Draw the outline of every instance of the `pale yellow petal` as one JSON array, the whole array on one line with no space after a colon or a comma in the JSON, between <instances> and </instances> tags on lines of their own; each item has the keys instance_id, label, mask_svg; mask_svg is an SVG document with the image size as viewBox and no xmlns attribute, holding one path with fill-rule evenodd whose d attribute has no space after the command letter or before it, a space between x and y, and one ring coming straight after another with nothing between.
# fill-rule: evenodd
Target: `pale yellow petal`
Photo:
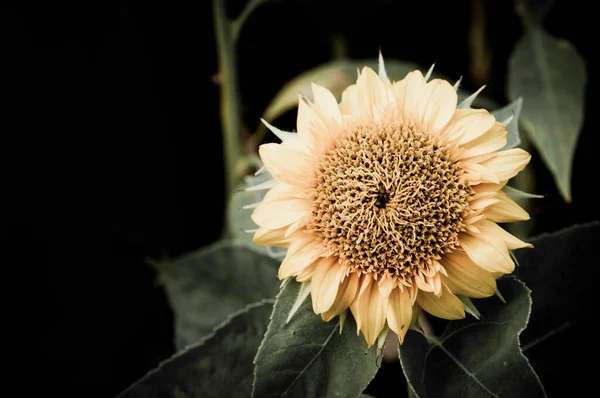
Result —
<instances>
[{"instance_id":1,"label":"pale yellow petal","mask_svg":"<svg viewBox=\"0 0 600 398\"><path fill-rule=\"evenodd\" d=\"M489 272L501 272L505 274L511 273L514 269L514 263L510 257L505 242L487 238L484 242L484 234L482 233L476 238L467 234L462 234L459 239L461 247L472 260L476 264ZM495 243L489 243L488 240L493 240Z\"/></svg>"},{"instance_id":2,"label":"pale yellow petal","mask_svg":"<svg viewBox=\"0 0 600 398\"><path fill-rule=\"evenodd\" d=\"M459 144L465 144L477 138L485 133L493 126L495 119L490 113L485 110L479 109L457 109L452 118L442 133L443 135Z\"/></svg>"},{"instance_id":3,"label":"pale yellow petal","mask_svg":"<svg viewBox=\"0 0 600 398\"><path fill-rule=\"evenodd\" d=\"M354 84L349 86L343 91L340 103L339 104L339 108L342 115L358 115L360 111L360 103L358 99L358 91L357 86Z\"/></svg>"},{"instance_id":4,"label":"pale yellow petal","mask_svg":"<svg viewBox=\"0 0 600 398\"><path fill-rule=\"evenodd\" d=\"M424 274L420 273L417 273L414 278L416 285L420 290L429 292L433 292L434 290L433 286L430 285L426 278Z\"/></svg>"},{"instance_id":5,"label":"pale yellow petal","mask_svg":"<svg viewBox=\"0 0 600 398\"><path fill-rule=\"evenodd\" d=\"M484 167L477 163L471 162L461 162L460 166L466 173L466 178L469 185L475 185L483 183L494 183L496 184L500 182L497 176L490 170Z\"/></svg>"},{"instance_id":6,"label":"pale yellow petal","mask_svg":"<svg viewBox=\"0 0 600 398\"><path fill-rule=\"evenodd\" d=\"M427 275L422 272L419 272L415 275L414 280L416 284L419 289L427 292L431 292L435 294L440 294L441 290L441 282L438 271L430 275Z\"/></svg>"},{"instance_id":7,"label":"pale yellow petal","mask_svg":"<svg viewBox=\"0 0 600 398\"><path fill-rule=\"evenodd\" d=\"M503 192L499 191L495 197L498 201L491 206L487 211L487 218L493 221L502 223L507 222L511 222L529 220L530 218L529 214L515 202Z\"/></svg>"},{"instance_id":8,"label":"pale yellow petal","mask_svg":"<svg viewBox=\"0 0 600 398\"><path fill-rule=\"evenodd\" d=\"M320 314L329 310L333 304L337 295L346 267L340 265L335 257L321 259L314 272L312 282L313 286L312 293L312 297L313 309L316 314Z\"/></svg>"},{"instance_id":9,"label":"pale yellow petal","mask_svg":"<svg viewBox=\"0 0 600 398\"><path fill-rule=\"evenodd\" d=\"M508 132L505 126L499 122L495 122L493 126L488 131L467 143L462 148L466 151L462 153L462 158L467 158L484 154L496 151L500 149L506 145Z\"/></svg>"},{"instance_id":10,"label":"pale yellow petal","mask_svg":"<svg viewBox=\"0 0 600 398\"><path fill-rule=\"evenodd\" d=\"M471 187L475 193L471 196L469 207L472 209L482 209L490 206L496 203L500 200L496 197L498 193L503 187L503 183L481 183L476 185L472 185Z\"/></svg>"},{"instance_id":11,"label":"pale yellow petal","mask_svg":"<svg viewBox=\"0 0 600 398\"><path fill-rule=\"evenodd\" d=\"M482 220L477 223L478 227L481 231L484 236L493 236L505 243L508 250L513 250L528 247L532 249L533 245L525 242L517 238L499 226L495 222L488 220Z\"/></svg>"},{"instance_id":12,"label":"pale yellow petal","mask_svg":"<svg viewBox=\"0 0 600 398\"><path fill-rule=\"evenodd\" d=\"M446 277L442 276L442 281L453 293L476 298L488 297L494 294L496 290L496 282L494 277L491 273L476 265L466 254L460 253L450 253L442 261L447 273Z\"/></svg>"},{"instance_id":13,"label":"pale yellow petal","mask_svg":"<svg viewBox=\"0 0 600 398\"><path fill-rule=\"evenodd\" d=\"M322 319L327 322L347 309L355 299L358 292L360 277L355 273L351 273L342 281L338 289L336 297L330 309L321 314Z\"/></svg>"},{"instance_id":14,"label":"pale yellow petal","mask_svg":"<svg viewBox=\"0 0 600 398\"><path fill-rule=\"evenodd\" d=\"M368 67L364 67L360 76L357 80L356 86L357 88L357 99L359 103L360 111L359 115L366 120L369 121L373 118L373 107L378 107L383 109L393 100L393 96L386 86L381 80L375 71Z\"/></svg>"},{"instance_id":15,"label":"pale yellow petal","mask_svg":"<svg viewBox=\"0 0 600 398\"><path fill-rule=\"evenodd\" d=\"M389 295L392 290L396 285L396 283L395 279L386 274L386 275L382 276L378 281L378 285L380 292L381 295L385 297Z\"/></svg>"},{"instance_id":16,"label":"pale yellow petal","mask_svg":"<svg viewBox=\"0 0 600 398\"><path fill-rule=\"evenodd\" d=\"M325 122L315 110L304 101L300 95L299 97L297 119L297 130L302 143L308 147L310 153L320 153L331 143L333 136L330 132Z\"/></svg>"},{"instance_id":17,"label":"pale yellow petal","mask_svg":"<svg viewBox=\"0 0 600 398\"><path fill-rule=\"evenodd\" d=\"M487 208L487 207L491 206L499 201L496 197L494 194L486 196L476 199L472 200L469 204L469 208L474 210L478 210Z\"/></svg>"},{"instance_id":18,"label":"pale yellow petal","mask_svg":"<svg viewBox=\"0 0 600 398\"><path fill-rule=\"evenodd\" d=\"M490 194L495 195L499 191L506 185L507 181L506 180L498 183L483 183L472 187L475 192L475 197L480 197L481 195Z\"/></svg>"},{"instance_id":19,"label":"pale yellow petal","mask_svg":"<svg viewBox=\"0 0 600 398\"><path fill-rule=\"evenodd\" d=\"M363 275L361 282L367 285L351 304L350 308L357 324L357 332L362 331L368 346L372 346L378 338L384 327L386 322L388 302L388 298L382 297L380 293L376 282L368 275Z\"/></svg>"},{"instance_id":20,"label":"pale yellow petal","mask_svg":"<svg viewBox=\"0 0 600 398\"><path fill-rule=\"evenodd\" d=\"M314 110L320 117L324 121L329 124L333 123L336 126L341 126L342 119L340 110L336 99L330 91L318 84L312 83L312 88L314 100Z\"/></svg>"},{"instance_id":21,"label":"pale yellow petal","mask_svg":"<svg viewBox=\"0 0 600 398\"><path fill-rule=\"evenodd\" d=\"M398 109L405 123L421 125L425 108L429 99L430 90L421 72L417 70L408 73L404 79L393 84L392 91L397 103Z\"/></svg>"},{"instance_id":22,"label":"pale yellow petal","mask_svg":"<svg viewBox=\"0 0 600 398\"><path fill-rule=\"evenodd\" d=\"M307 212L304 216L299 219L288 226L285 232L285 237L288 238L292 235L296 233L300 230L307 225L312 218L312 212Z\"/></svg>"},{"instance_id":23,"label":"pale yellow petal","mask_svg":"<svg viewBox=\"0 0 600 398\"><path fill-rule=\"evenodd\" d=\"M318 261L315 261L310 264L301 269L301 270L296 276L296 281L301 282L306 282L311 281L315 271Z\"/></svg>"},{"instance_id":24,"label":"pale yellow petal","mask_svg":"<svg viewBox=\"0 0 600 398\"><path fill-rule=\"evenodd\" d=\"M484 211L482 210L478 210L480 211L475 211L469 214L464 218L463 222L468 225L472 226L472 224L474 224L485 217ZM475 226L474 229L478 229Z\"/></svg>"},{"instance_id":25,"label":"pale yellow petal","mask_svg":"<svg viewBox=\"0 0 600 398\"><path fill-rule=\"evenodd\" d=\"M299 274L301 270L312 263L319 258L321 251L321 244L317 239L316 235L310 233L306 233L292 242L291 242L285 257L279 268L278 275L279 279L285 279Z\"/></svg>"},{"instance_id":26,"label":"pale yellow petal","mask_svg":"<svg viewBox=\"0 0 600 398\"><path fill-rule=\"evenodd\" d=\"M305 216L306 214L311 212L311 208L312 204L310 200L302 197L297 189L285 184L279 184L268 192L263 200L254 211L250 217L258 226L270 229L278 229L291 224Z\"/></svg>"},{"instance_id":27,"label":"pale yellow petal","mask_svg":"<svg viewBox=\"0 0 600 398\"><path fill-rule=\"evenodd\" d=\"M468 231L478 233L480 233L480 230L478 228L471 224L466 224L465 226L465 230Z\"/></svg>"},{"instance_id":28,"label":"pale yellow petal","mask_svg":"<svg viewBox=\"0 0 600 398\"><path fill-rule=\"evenodd\" d=\"M295 199L304 199L310 197L303 190L295 186L284 183L279 183L268 191L261 202L275 202L284 200Z\"/></svg>"},{"instance_id":29,"label":"pale yellow petal","mask_svg":"<svg viewBox=\"0 0 600 398\"><path fill-rule=\"evenodd\" d=\"M287 141L280 144L270 143L259 146L259 154L267 170L277 181L302 188L308 188L314 184L314 178L313 171L316 166L314 160L307 150L307 149Z\"/></svg>"},{"instance_id":30,"label":"pale yellow petal","mask_svg":"<svg viewBox=\"0 0 600 398\"><path fill-rule=\"evenodd\" d=\"M457 99L457 94L453 87L446 81L441 79L435 79L426 84L429 91L429 97L427 101L420 117L421 124L425 131L433 133L437 132L447 125L456 111Z\"/></svg>"},{"instance_id":31,"label":"pale yellow petal","mask_svg":"<svg viewBox=\"0 0 600 398\"><path fill-rule=\"evenodd\" d=\"M520 148L515 148L503 151L496 152L494 157L491 158L480 163L480 165L494 173L498 180L507 180L515 176L519 171L523 170L530 160L531 156L529 153Z\"/></svg>"},{"instance_id":32,"label":"pale yellow petal","mask_svg":"<svg viewBox=\"0 0 600 398\"><path fill-rule=\"evenodd\" d=\"M412 314L409 328L415 325L417 322L422 309L415 301L412 306ZM404 344L403 343L404 336L401 337L400 334L397 334L399 342L400 345Z\"/></svg>"},{"instance_id":33,"label":"pale yellow petal","mask_svg":"<svg viewBox=\"0 0 600 398\"><path fill-rule=\"evenodd\" d=\"M422 309L431 314L439 318L451 320L461 319L465 317L464 306L460 299L455 295L446 287L442 285L442 295L439 297L434 294L422 291L419 291L417 298L417 302Z\"/></svg>"},{"instance_id":34,"label":"pale yellow petal","mask_svg":"<svg viewBox=\"0 0 600 398\"><path fill-rule=\"evenodd\" d=\"M318 291L326 273L329 266L332 262L331 258L328 259L322 258L315 260L311 265L312 270L311 281L311 288L312 292ZM316 298L314 294L311 294L311 297L313 305L313 309L314 311ZM315 311L317 314L319 313Z\"/></svg>"},{"instance_id":35,"label":"pale yellow petal","mask_svg":"<svg viewBox=\"0 0 600 398\"><path fill-rule=\"evenodd\" d=\"M404 106L407 96L408 81L406 77L399 81L395 82L392 86L392 92L394 96L397 107L401 115L404 108ZM421 73L418 71L413 71L415 72L410 72L407 76L411 73Z\"/></svg>"},{"instance_id":36,"label":"pale yellow petal","mask_svg":"<svg viewBox=\"0 0 600 398\"><path fill-rule=\"evenodd\" d=\"M433 287L433 294L437 296L440 296L442 291L442 287L441 276L443 276L439 273L436 273L436 274L428 278Z\"/></svg>"},{"instance_id":37,"label":"pale yellow petal","mask_svg":"<svg viewBox=\"0 0 600 398\"><path fill-rule=\"evenodd\" d=\"M289 247L289 239L284 236L286 231L287 227L284 227L276 229L272 229L264 228L260 227L255 233L253 237L253 242L259 245L266 246L285 247Z\"/></svg>"},{"instance_id":38,"label":"pale yellow petal","mask_svg":"<svg viewBox=\"0 0 600 398\"><path fill-rule=\"evenodd\" d=\"M411 299L408 289L402 289L398 287L390 291L387 318L388 327L397 334L401 344L407 331L410 328L413 315Z\"/></svg>"}]
</instances>

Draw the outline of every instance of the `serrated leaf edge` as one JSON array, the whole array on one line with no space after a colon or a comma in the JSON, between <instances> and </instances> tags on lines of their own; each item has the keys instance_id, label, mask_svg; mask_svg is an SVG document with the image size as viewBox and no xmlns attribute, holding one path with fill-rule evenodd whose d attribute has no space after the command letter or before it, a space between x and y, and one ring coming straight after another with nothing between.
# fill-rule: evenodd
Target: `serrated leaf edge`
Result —
<instances>
[{"instance_id":1,"label":"serrated leaf edge","mask_svg":"<svg viewBox=\"0 0 600 398\"><path fill-rule=\"evenodd\" d=\"M537 381L545 397L547 397L547 395L543 385L539 377L531 365L528 358L524 354L521 348L520 341L520 335L527 327L531 313L532 307L531 291L524 282L520 280L513 275L509 275L502 278L505 279L513 279L524 287L529 294L528 299L529 304L526 318L523 326L517 333L516 337L518 341L518 354L525 359L525 361L531 370ZM420 333L426 338L428 342L433 343L434 346L440 347L459 367L463 368L462 364L455 359L450 353L446 351L441 341L436 338L433 338L429 336L425 336L424 334L417 330ZM403 366L402 370L408 385L410 387L416 398L427 398L419 396L411 382ZM449 335L444 338L446 339L465 328L462 328L454 331ZM400 351L400 347L398 347L398 353L401 364ZM426 357L429 354L430 350L426 353ZM486 390L488 389L482 385ZM469 374L471 372L465 372ZM495 396L495 394L491 393Z\"/></svg>"},{"instance_id":2,"label":"serrated leaf edge","mask_svg":"<svg viewBox=\"0 0 600 398\"><path fill-rule=\"evenodd\" d=\"M167 359L161 361L157 367L151 370L135 382L120 393L115 398L119 398L123 396L142 381L161 370L164 366L177 358L186 354L190 351L205 344L209 340L217 335L217 333L223 329L233 321L233 319L245 313L247 313L253 308L257 308L269 304L275 304L275 299L264 299L257 302L246 305L245 307L228 315L225 320L213 328L212 332L197 342L186 346Z\"/></svg>"},{"instance_id":3,"label":"serrated leaf edge","mask_svg":"<svg viewBox=\"0 0 600 398\"><path fill-rule=\"evenodd\" d=\"M171 259L167 257L166 259L158 260L148 259L147 262L155 268L159 272L170 266L170 265L193 257L206 255L219 250L231 247L239 247L247 249L258 255L271 258L263 253L258 246L254 245L249 242L237 239L223 239L206 246L182 254Z\"/></svg>"},{"instance_id":4,"label":"serrated leaf edge","mask_svg":"<svg viewBox=\"0 0 600 398\"><path fill-rule=\"evenodd\" d=\"M274 300L273 309L270 315L269 319L269 323L259 346L256 354L253 360L254 369L253 372L253 377L251 397L254 397L255 395L257 372L256 362L259 355L263 349L267 334L268 334L271 329L276 306L278 301L283 293L284 289L287 285L290 280L289 278L284 280L281 284L278 292Z\"/></svg>"}]
</instances>

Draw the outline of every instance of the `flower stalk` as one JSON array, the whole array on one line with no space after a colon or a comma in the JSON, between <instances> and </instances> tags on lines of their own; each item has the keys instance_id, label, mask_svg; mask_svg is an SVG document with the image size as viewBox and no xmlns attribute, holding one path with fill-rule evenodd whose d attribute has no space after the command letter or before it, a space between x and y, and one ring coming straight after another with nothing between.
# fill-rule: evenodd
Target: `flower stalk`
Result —
<instances>
[{"instance_id":1,"label":"flower stalk","mask_svg":"<svg viewBox=\"0 0 600 398\"><path fill-rule=\"evenodd\" d=\"M215 34L217 43L218 63L221 88L220 112L222 131L225 178L225 197L228 201L234 190L239 178L237 174L237 166L241 156L241 122L240 109L241 105L237 88L236 59L235 46L232 26L226 15L225 0L214 0L213 5Z\"/></svg>"}]
</instances>

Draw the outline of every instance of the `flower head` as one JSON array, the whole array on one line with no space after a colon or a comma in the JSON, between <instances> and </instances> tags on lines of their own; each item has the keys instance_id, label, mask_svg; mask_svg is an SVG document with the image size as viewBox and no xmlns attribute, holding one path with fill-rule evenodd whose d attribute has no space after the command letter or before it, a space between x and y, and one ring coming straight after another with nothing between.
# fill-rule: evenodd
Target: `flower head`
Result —
<instances>
[{"instance_id":1,"label":"flower head","mask_svg":"<svg viewBox=\"0 0 600 398\"><path fill-rule=\"evenodd\" d=\"M328 321L349 308L369 346L389 327L398 335L401 343L408 328L414 324L421 309L443 319L459 319L465 316L464 304L456 295L478 298L490 296L496 292L496 278L513 271L515 265L509 253L512 249L530 246L499 227L497 223L529 219L529 215L501 191L507 182L529 163L530 155L521 149L500 150L506 145L507 129L484 109L457 109L457 91L445 80L436 79L429 82L419 71L410 72L403 80L393 83L388 80L381 61L379 75L365 66L356 83L344 90L340 104L326 88L312 84L314 103L299 99L297 134L283 132L268 125L283 141L261 145L259 152L265 167L274 180L266 185L271 188L251 217L259 227L253 239L257 244L289 248L278 272L279 279L294 278L310 287L314 311Z\"/></svg>"}]
</instances>

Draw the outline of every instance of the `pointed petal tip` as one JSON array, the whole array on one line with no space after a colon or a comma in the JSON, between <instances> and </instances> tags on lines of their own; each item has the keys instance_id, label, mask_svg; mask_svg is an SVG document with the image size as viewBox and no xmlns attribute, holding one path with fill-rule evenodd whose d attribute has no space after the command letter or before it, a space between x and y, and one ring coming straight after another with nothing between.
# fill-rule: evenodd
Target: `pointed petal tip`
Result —
<instances>
[{"instance_id":1,"label":"pointed petal tip","mask_svg":"<svg viewBox=\"0 0 600 398\"><path fill-rule=\"evenodd\" d=\"M379 77L384 83L389 82L389 80L385 67L384 60L382 54L381 49L379 50L378 65L378 73Z\"/></svg>"},{"instance_id":2,"label":"pointed petal tip","mask_svg":"<svg viewBox=\"0 0 600 398\"><path fill-rule=\"evenodd\" d=\"M436 64L436 62L434 62L429 69L424 77L425 81L427 81L429 80L431 76L433 71Z\"/></svg>"},{"instance_id":3,"label":"pointed petal tip","mask_svg":"<svg viewBox=\"0 0 600 398\"><path fill-rule=\"evenodd\" d=\"M461 319L465 318L465 313L464 306L460 299L444 286L442 295L439 297L432 293L424 292L420 292L417 298L417 301L422 308L427 312L435 316L443 319L452 320Z\"/></svg>"},{"instance_id":4,"label":"pointed petal tip","mask_svg":"<svg viewBox=\"0 0 600 398\"><path fill-rule=\"evenodd\" d=\"M269 123L264 119L261 118L261 121L268 129L270 131L279 138L282 142L291 139L298 137L297 133L292 132L284 131L274 126ZM265 168L264 164L261 169Z\"/></svg>"},{"instance_id":5,"label":"pointed petal tip","mask_svg":"<svg viewBox=\"0 0 600 398\"><path fill-rule=\"evenodd\" d=\"M486 85L482 85L478 90L466 98L460 103L458 104L458 108L461 109L466 109L471 108L471 106L474 101L479 94L485 89Z\"/></svg>"},{"instance_id":6,"label":"pointed petal tip","mask_svg":"<svg viewBox=\"0 0 600 398\"><path fill-rule=\"evenodd\" d=\"M286 325L291 320L293 316L298 310L303 303L311 292L311 281L302 283L296 299L290 311L286 320Z\"/></svg>"},{"instance_id":7,"label":"pointed petal tip","mask_svg":"<svg viewBox=\"0 0 600 398\"><path fill-rule=\"evenodd\" d=\"M383 350L386 340L389 330L389 329L386 324L380 333L378 337L376 338L377 346L377 351L378 355L382 354Z\"/></svg>"},{"instance_id":8,"label":"pointed petal tip","mask_svg":"<svg viewBox=\"0 0 600 398\"><path fill-rule=\"evenodd\" d=\"M463 78L463 76L460 76L458 80L457 80L453 86L454 90L457 91L458 91L459 88Z\"/></svg>"},{"instance_id":9,"label":"pointed petal tip","mask_svg":"<svg viewBox=\"0 0 600 398\"><path fill-rule=\"evenodd\" d=\"M506 119L501 122L501 124L503 124L506 128L514 119L514 114L510 116Z\"/></svg>"}]
</instances>

